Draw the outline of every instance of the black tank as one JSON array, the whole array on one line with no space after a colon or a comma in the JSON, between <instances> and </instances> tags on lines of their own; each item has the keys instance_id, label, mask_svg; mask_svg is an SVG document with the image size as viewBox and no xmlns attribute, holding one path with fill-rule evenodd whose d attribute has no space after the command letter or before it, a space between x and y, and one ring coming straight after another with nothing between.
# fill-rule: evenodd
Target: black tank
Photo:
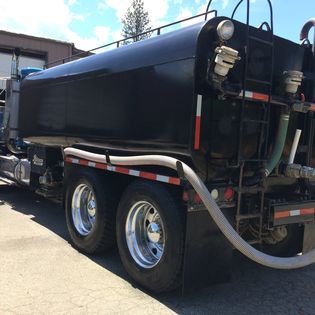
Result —
<instances>
[{"instance_id":1,"label":"black tank","mask_svg":"<svg viewBox=\"0 0 315 315\"><path fill-rule=\"evenodd\" d=\"M219 101L212 92L207 77L208 65L214 54L214 50L219 44L216 27L225 17L219 17L145 40L29 75L22 81L20 101L20 134L24 139L43 144L52 144L64 146L77 143L124 149L125 151L161 152L184 155L198 161L198 165L205 165L205 157L218 159L232 159L236 157L240 107L241 101L228 99ZM274 83L273 94L279 94L283 71L288 70L302 70L304 52L304 48L290 41L274 36ZM245 57L246 33L246 25L235 20L235 34L225 45L238 50L242 59L230 73L229 77L241 86L243 79L243 68ZM252 77L263 81L268 79L268 48L258 42L250 50L248 73ZM201 136L201 145L198 151L194 149L197 94L203 94ZM259 125L253 125L246 131L248 135L244 151L249 157L255 154ZM251 91L265 93L269 90L267 85L249 82L248 86ZM250 27L251 33L265 41L268 35L266 31ZM252 117L257 120L258 106L254 103Z\"/></svg>"}]
</instances>

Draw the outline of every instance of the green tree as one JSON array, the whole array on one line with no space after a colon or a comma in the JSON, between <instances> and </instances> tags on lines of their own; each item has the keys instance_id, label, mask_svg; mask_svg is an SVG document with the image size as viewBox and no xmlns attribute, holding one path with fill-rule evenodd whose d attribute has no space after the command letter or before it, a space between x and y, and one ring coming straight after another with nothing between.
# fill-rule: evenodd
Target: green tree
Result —
<instances>
[{"instance_id":1,"label":"green tree","mask_svg":"<svg viewBox=\"0 0 315 315\"><path fill-rule=\"evenodd\" d=\"M144 5L143 0L132 0L131 4L122 20L123 27L122 28L122 37L127 38L132 36L136 36L131 40L126 40L123 44L127 44L133 41L134 42L142 40L147 38L151 36L150 32L146 34L137 36L136 35L146 32L151 30L150 21L148 12L144 9Z\"/></svg>"}]
</instances>

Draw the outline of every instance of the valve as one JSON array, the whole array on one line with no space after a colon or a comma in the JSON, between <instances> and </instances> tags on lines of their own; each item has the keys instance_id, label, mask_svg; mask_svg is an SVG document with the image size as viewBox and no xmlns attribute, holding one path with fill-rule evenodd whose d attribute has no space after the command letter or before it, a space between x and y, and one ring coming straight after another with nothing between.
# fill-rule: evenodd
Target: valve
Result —
<instances>
[{"instance_id":1,"label":"valve","mask_svg":"<svg viewBox=\"0 0 315 315\"><path fill-rule=\"evenodd\" d=\"M299 71L284 71L283 76L284 74L284 78L285 90L287 93L294 94L297 92L298 88L301 84L303 79L303 73Z\"/></svg>"},{"instance_id":2,"label":"valve","mask_svg":"<svg viewBox=\"0 0 315 315\"><path fill-rule=\"evenodd\" d=\"M214 72L218 75L224 77L228 74L229 70L233 68L236 61L241 59L238 55L238 51L226 46L216 47L215 51L217 54L215 60L216 66L215 64Z\"/></svg>"}]
</instances>

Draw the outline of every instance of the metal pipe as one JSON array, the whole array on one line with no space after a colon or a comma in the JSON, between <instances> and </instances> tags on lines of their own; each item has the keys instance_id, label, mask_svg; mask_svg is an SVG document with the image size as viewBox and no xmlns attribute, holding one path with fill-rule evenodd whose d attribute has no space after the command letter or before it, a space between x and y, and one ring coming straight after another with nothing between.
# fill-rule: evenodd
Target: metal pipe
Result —
<instances>
[{"instance_id":1,"label":"metal pipe","mask_svg":"<svg viewBox=\"0 0 315 315\"><path fill-rule=\"evenodd\" d=\"M296 130L292 146L289 158L288 164L293 164L294 162L295 157L297 149L298 144L300 139L301 133L301 129L296 129Z\"/></svg>"},{"instance_id":2,"label":"metal pipe","mask_svg":"<svg viewBox=\"0 0 315 315\"><path fill-rule=\"evenodd\" d=\"M280 119L279 124L277 135L272 154L270 158L267 162L265 170L265 176L267 177L274 169L278 163L281 158L283 151L287 134L290 115L291 114L283 113L280 115Z\"/></svg>"}]
</instances>

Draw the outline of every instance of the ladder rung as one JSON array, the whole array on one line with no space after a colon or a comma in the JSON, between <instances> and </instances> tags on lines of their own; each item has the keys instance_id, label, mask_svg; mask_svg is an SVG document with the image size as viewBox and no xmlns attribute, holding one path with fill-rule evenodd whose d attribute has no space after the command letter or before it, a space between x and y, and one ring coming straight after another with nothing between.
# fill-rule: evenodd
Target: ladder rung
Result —
<instances>
[{"instance_id":1,"label":"ladder rung","mask_svg":"<svg viewBox=\"0 0 315 315\"><path fill-rule=\"evenodd\" d=\"M259 213L255 213L257 214L248 214L236 216L236 219L241 220L252 219L256 218L260 218L261 216L261 214Z\"/></svg>"},{"instance_id":2,"label":"ladder rung","mask_svg":"<svg viewBox=\"0 0 315 315\"><path fill-rule=\"evenodd\" d=\"M249 39L265 44L272 47L273 46L273 42L271 41L267 41L251 35L250 34Z\"/></svg>"},{"instance_id":3,"label":"ladder rung","mask_svg":"<svg viewBox=\"0 0 315 315\"><path fill-rule=\"evenodd\" d=\"M250 82L262 84L270 86L272 86L272 83L268 81L254 79L250 78L248 78L244 79L248 82Z\"/></svg>"},{"instance_id":4,"label":"ladder rung","mask_svg":"<svg viewBox=\"0 0 315 315\"><path fill-rule=\"evenodd\" d=\"M264 159L240 159L241 162L265 162L268 160Z\"/></svg>"},{"instance_id":5,"label":"ladder rung","mask_svg":"<svg viewBox=\"0 0 315 315\"><path fill-rule=\"evenodd\" d=\"M255 120L247 119L242 121L245 122L256 123L263 124L268 124L268 121L262 120Z\"/></svg>"},{"instance_id":6,"label":"ladder rung","mask_svg":"<svg viewBox=\"0 0 315 315\"><path fill-rule=\"evenodd\" d=\"M236 190L239 192L237 193L246 194L257 194L258 192L262 192L266 191L262 188L249 188L245 187L247 188L243 188Z\"/></svg>"}]
</instances>

